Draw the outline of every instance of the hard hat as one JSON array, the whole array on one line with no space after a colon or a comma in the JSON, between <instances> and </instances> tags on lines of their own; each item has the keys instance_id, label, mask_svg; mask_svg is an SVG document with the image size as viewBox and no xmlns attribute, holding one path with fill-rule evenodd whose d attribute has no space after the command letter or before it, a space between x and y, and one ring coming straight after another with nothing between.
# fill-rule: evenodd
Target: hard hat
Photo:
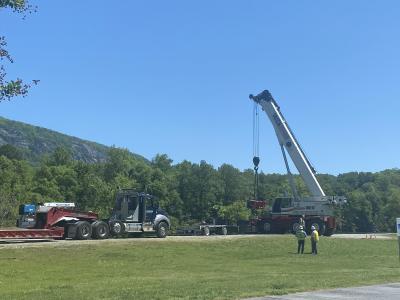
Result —
<instances>
[{"instance_id":1,"label":"hard hat","mask_svg":"<svg viewBox=\"0 0 400 300\"><path fill-rule=\"evenodd\" d=\"M301 231L303 228L303 226L300 225L299 228Z\"/></svg>"},{"instance_id":2,"label":"hard hat","mask_svg":"<svg viewBox=\"0 0 400 300\"><path fill-rule=\"evenodd\" d=\"M315 226L311 226L311 229L314 230L316 229Z\"/></svg>"}]
</instances>

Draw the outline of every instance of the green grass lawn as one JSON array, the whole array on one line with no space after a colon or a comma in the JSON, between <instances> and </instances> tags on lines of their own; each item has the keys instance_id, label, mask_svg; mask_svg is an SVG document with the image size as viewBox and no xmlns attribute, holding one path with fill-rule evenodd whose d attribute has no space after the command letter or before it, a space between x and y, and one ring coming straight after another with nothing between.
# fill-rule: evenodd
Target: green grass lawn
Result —
<instances>
[{"instance_id":1,"label":"green grass lawn","mask_svg":"<svg viewBox=\"0 0 400 300\"><path fill-rule=\"evenodd\" d=\"M310 290L400 281L400 266L396 240L360 240L321 238L318 257L310 255L309 240L306 246L306 254L300 255L295 254L296 242L291 235L272 237L248 237L233 239L217 239L213 240L201 239L189 241L164 240L126 241L115 243L110 242L88 245L73 245L73 241L65 246L35 247L16 249L4 248L0 249L0 299L182 299L234 299L255 296L282 294Z\"/></svg>"}]
</instances>

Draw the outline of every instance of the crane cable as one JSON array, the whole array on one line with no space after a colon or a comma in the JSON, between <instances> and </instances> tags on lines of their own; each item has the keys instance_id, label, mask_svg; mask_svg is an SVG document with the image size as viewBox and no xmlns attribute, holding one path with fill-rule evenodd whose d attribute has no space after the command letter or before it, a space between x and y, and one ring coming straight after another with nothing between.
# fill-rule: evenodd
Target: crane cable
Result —
<instances>
[{"instance_id":1,"label":"crane cable","mask_svg":"<svg viewBox=\"0 0 400 300\"><path fill-rule=\"evenodd\" d=\"M253 155L254 173L255 177L254 182L254 200L258 200L259 192L259 185L258 170L258 166L260 162L259 153L259 119L258 104L254 102L253 113Z\"/></svg>"}]
</instances>

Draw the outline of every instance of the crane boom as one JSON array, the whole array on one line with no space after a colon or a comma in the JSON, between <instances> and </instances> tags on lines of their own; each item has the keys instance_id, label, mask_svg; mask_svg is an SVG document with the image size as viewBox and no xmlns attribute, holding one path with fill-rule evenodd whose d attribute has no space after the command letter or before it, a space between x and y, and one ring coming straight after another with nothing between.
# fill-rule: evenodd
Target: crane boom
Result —
<instances>
[{"instance_id":1,"label":"crane boom","mask_svg":"<svg viewBox=\"0 0 400 300\"><path fill-rule=\"evenodd\" d=\"M280 145L285 148L288 153L312 196L319 197L324 197L325 195L315 175L315 171L295 137L284 117L282 114L278 105L268 90L264 90L263 92L255 96L251 95L248 97L258 103L266 113L273 126ZM285 162L288 168L286 160ZM289 168L288 170L290 176Z\"/></svg>"}]
</instances>

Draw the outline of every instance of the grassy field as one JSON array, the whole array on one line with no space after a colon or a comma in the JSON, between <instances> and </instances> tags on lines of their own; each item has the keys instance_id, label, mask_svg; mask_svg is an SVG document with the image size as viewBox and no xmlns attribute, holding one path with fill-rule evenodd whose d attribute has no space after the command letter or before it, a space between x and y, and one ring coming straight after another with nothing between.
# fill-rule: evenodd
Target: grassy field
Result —
<instances>
[{"instance_id":1,"label":"grassy field","mask_svg":"<svg viewBox=\"0 0 400 300\"><path fill-rule=\"evenodd\" d=\"M306 243L306 254L300 255L295 254L296 242L293 237L288 235L277 237L251 237L209 240L207 238L188 241L167 240L129 241L98 243L91 245L73 245L73 243L61 246L23 248L19 249L0 248L0 299L208 299L233 299L271 294L275 295L308 290L371 284L400 281L400 267L396 240L360 240L321 238L318 256L309 255L310 245Z\"/></svg>"}]
</instances>

